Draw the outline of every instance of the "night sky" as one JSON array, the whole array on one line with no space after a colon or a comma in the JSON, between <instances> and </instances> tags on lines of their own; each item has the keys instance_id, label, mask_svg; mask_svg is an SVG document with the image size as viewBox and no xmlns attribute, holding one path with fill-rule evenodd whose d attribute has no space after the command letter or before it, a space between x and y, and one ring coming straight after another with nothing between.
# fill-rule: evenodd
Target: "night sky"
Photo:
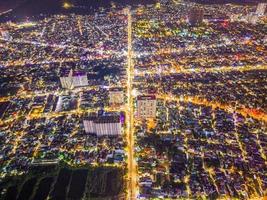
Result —
<instances>
[{"instance_id":1,"label":"night sky","mask_svg":"<svg viewBox=\"0 0 267 200\"><path fill-rule=\"evenodd\" d=\"M62 10L62 5L64 1L70 2L77 6L82 6L94 8L97 8L101 6L106 7L110 5L110 2L115 2L119 4L148 4L158 1L156 0L0 0L0 13L8 10L16 8L12 14L22 19L24 17L25 17L42 13L46 13L53 14L60 13ZM240 4L249 3L258 3L259 1L263 2L266 0L187 0L190 1L194 1L200 3L236 3Z\"/></svg>"},{"instance_id":2,"label":"night sky","mask_svg":"<svg viewBox=\"0 0 267 200\"><path fill-rule=\"evenodd\" d=\"M23 2L28 1L26 0L0 0L0 10L7 9L11 8L20 4ZM204 2L212 3L210 2L227 3L231 2L240 3L246 3L259 2L259 0L195 0L197 1L206 3ZM53 1L56 5L58 1L62 1L60 0L41 0L44 2L53 3ZM73 1L88 2L92 2L94 4L93 0L71 0ZM127 0L119 0L122 1L129 1ZM108 0L101 0L104 1L110 1ZM37 3L40 0L36 0ZM94 0L96 2L100 0ZM115 1L117 0L112 0Z\"/></svg>"}]
</instances>

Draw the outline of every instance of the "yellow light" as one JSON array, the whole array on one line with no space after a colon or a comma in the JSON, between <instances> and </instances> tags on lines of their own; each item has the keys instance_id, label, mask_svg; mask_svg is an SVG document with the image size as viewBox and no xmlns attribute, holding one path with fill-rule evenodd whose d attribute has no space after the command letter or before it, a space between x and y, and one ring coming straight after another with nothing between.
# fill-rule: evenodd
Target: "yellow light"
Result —
<instances>
[{"instance_id":1,"label":"yellow light","mask_svg":"<svg viewBox=\"0 0 267 200\"><path fill-rule=\"evenodd\" d=\"M160 9L161 5L159 2L157 3L156 3L155 7L157 8L155 9Z\"/></svg>"},{"instance_id":2,"label":"yellow light","mask_svg":"<svg viewBox=\"0 0 267 200\"><path fill-rule=\"evenodd\" d=\"M67 2L64 2L63 4L63 8L66 9L71 9L69 8L73 7L73 5Z\"/></svg>"}]
</instances>

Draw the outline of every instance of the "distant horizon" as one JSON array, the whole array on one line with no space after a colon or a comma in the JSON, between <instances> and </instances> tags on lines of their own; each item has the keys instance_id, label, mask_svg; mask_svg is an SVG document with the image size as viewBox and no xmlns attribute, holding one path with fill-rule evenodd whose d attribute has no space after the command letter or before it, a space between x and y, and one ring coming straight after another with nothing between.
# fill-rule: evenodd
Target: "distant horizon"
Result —
<instances>
[{"instance_id":1,"label":"distant horizon","mask_svg":"<svg viewBox=\"0 0 267 200\"><path fill-rule=\"evenodd\" d=\"M235 3L241 3L239 4L248 3L255 3L264 2L264 0L187 0L189 1L201 3ZM10 1L0 2L0 12L3 12L7 10L12 9L21 4L22 3L26 2L31 0L8 0ZM63 2L63 0L52 0L56 3L59 2ZM106 0L104 1L108 1L112 2L111 0ZM120 0L123 1L129 1L127 0ZM74 0L68 0L71 2ZM95 1L98 2L100 1Z\"/></svg>"},{"instance_id":2,"label":"distant horizon","mask_svg":"<svg viewBox=\"0 0 267 200\"><path fill-rule=\"evenodd\" d=\"M3 22L11 20L12 21L23 21L30 18L39 16L41 14L48 15L59 14L63 14L74 13L83 15L86 14L90 14L94 13L95 9L102 7L109 8L112 2L115 2L115 4L123 6L124 5L152 4L160 0L109 0L86 1L84 0L65 0L65 1L73 4L78 7L75 7L67 10L62 7L64 0L12 0L4 3L0 2L0 21ZM183 0L185 1L198 3L203 4L225 4L229 3L238 4L255 4L264 1L262 0L203 0Z\"/></svg>"}]
</instances>

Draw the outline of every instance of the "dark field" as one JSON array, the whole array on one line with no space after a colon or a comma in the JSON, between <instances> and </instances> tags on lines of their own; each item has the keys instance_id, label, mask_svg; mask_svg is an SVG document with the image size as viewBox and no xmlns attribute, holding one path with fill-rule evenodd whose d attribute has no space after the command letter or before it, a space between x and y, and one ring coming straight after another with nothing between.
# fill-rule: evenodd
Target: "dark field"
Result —
<instances>
[{"instance_id":1,"label":"dark field","mask_svg":"<svg viewBox=\"0 0 267 200\"><path fill-rule=\"evenodd\" d=\"M71 178L72 171L64 168L65 169L60 170L60 172L58 176L57 181L54 187L54 189L51 196L52 196L52 200L65 199L66 199L66 194L68 185Z\"/></svg>"},{"instance_id":2,"label":"dark field","mask_svg":"<svg viewBox=\"0 0 267 200\"><path fill-rule=\"evenodd\" d=\"M89 171L88 180L88 190L86 196L88 199L93 198L100 198L98 197L104 198L109 196L112 197L120 195L121 191L123 191L125 186L123 180L123 171L121 170L117 170L113 168L109 169L105 168L107 169L98 168L98 169L91 170Z\"/></svg>"},{"instance_id":3,"label":"dark field","mask_svg":"<svg viewBox=\"0 0 267 200\"><path fill-rule=\"evenodd\" d=\"M80 170L76 170L73 172L71 181L70 185L70 189L68 194L68 198L73 200L80 199L82 198L84 193L87 179L88 171L87 169L82 169Z\"/></svg>"},{"instance_id":4,"label":"dark field","mask_svg":"<svg viewBox=\"0 0 267 200\"><path fill-rule=\"evenodd\" d=\"M11 200L16 199L18 193L17 188L17 186L12 186L8 188L7 191L5 199L7 200Z\"/></svg>"},{"instance_id":5,"label":"dark field","mask_svg":"<svg viewBox=\"0 0 267 200\"><path fill-rule=\"evenodd\" d=\"M10 177L2 182L0 182L0 199L7 200L44 200L48 198L54 200L79 200L84 197L87 199L96 199L100 200L109 199L119 199L119 197L124 195L125 184L123 178L125 170L111 167L93 168L86 168L74 169L57 167L52 172L50 167L33 168L30 173L21 177Z\"/></svg>"},{"instance_id":6,"label":"dark field","mask_svg":"<svg viewBox=\"0 0 267 200\"><path fill-rule=\"evenodd\" d=\"M39 184L38 188L33 199L34 200L44 200L48 197L51 186L54 180L54 178L52 177L49 177L42 179Z\"/></svg>"},{"instance_id":7,"label":"dark field","mask_svg":"<svg viewBox=\"0 0 267 200\"><path fill-rule=\"evenodd\" d=\"M18 198L18 200L23 200L30 199L32 193L35 185L37 181L37 178L32 178L28 180L24 183L24 184Z\"/></svg>"}]
</instances>

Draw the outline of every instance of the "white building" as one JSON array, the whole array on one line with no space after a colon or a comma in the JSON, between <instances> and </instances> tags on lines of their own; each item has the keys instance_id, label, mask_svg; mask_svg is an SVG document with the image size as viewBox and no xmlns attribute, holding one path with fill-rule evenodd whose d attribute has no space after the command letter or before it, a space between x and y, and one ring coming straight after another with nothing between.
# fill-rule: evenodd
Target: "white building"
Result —
<instances>
[{"instance_id":1,"label":"white building","mask_svg":"<svg viewBox=\"0 0 267 200\"><path fill-rule=\"evenodd\" d=\"M120 116L116 115L117 116L112 115L114 116L104 116L94 117L90 117L84 120L84 122L85 132L88 133L96 134L98 136L102 136L106 135L111 136L116 136L121 135L122 131L122 127L120 119Z\"/></svg>"},{"instance_id":2,"label":"white building","mask_svg":"<svg viewBox=\"0 0 267 200\"><path fill-rule=\"evenodd\" d=\"M62 88L71 89L75 88L76 87L86 86L88 85L88 81L87 74L82 72L75 72L71 69L70 71L67 71L62 74L60 78L60 83L61 81Z\"/></svg>"},{"instance_id":3,"label":"white building","mask_svg":"<svg viewBox=\"0 0 267 200\"><path fill-rule=\"evenodd\" d=\"M142 119L151 118L155 118L156 116L156 104L157 104L155 95L145 95L143 96L138 96L137 99L137 117Z\"/></svg>"},{"instance_id":4,"label":"white building","mask_svg":"<svg viewBox=\"0 0 267 200\"><path fill-rule=\"evenodd\" d=\"M73 88L73 84L72 73L71 74L72 69L71 71L67 71L67 72L61 74L60 79L61 84L62 88L71 89Z\"/></svg>"},{"instance_id":5,"label":"white building","mask_svg":"<svg viewBox=\"0 0 267 200\"><path fill-rule=\"evenodd\" d=\"M248 22L255 25L255 23L256 25L259 19L259 16L256 14L250 14L252 15L248 15Z\"/></svg>"},{"instance_id":6,"label":"white building","mask_svg":"<svg viewBox=\"0 0 267 200\"><path fill-rule=\"evenodd\" d=\"M257 7L256 13L258 16L262 16L266 13L265 12L266 9L267 3L259 3Z\"/></svg>"},{"instance_id":7,"label":"white building","mask_svg":"<svg viewBox=\"0 0 267 200\"><path fill-rule=\"evenodd\" d=\"M112 105L123 104L124 102L124 93L122 89L118 88L112 88L114 89L110 89L109 94L109 103Z\"/></svg>"},{"instance_id":8,"label":"white building","mask_svg":"<svg viewBox=\"0 0 267 200\"><path fill-rule=\"evenodd\" d=\"M11 37L8 31L4 30L1 30L0 28L0 33L2 38L5 40L10 40L11 38Z\"/></svg>"},{"instance_id":9,"label":"white building","mask_svg":"<svg viewBox=\"0 0 267 200\"><path fill-rule=\"evenodd\" d=\"M88 85L88 81L87 74L83 72L74 72L72 73L73 81L73 87L77 87L86 86Z\"/></svg>"}]
</instances>

